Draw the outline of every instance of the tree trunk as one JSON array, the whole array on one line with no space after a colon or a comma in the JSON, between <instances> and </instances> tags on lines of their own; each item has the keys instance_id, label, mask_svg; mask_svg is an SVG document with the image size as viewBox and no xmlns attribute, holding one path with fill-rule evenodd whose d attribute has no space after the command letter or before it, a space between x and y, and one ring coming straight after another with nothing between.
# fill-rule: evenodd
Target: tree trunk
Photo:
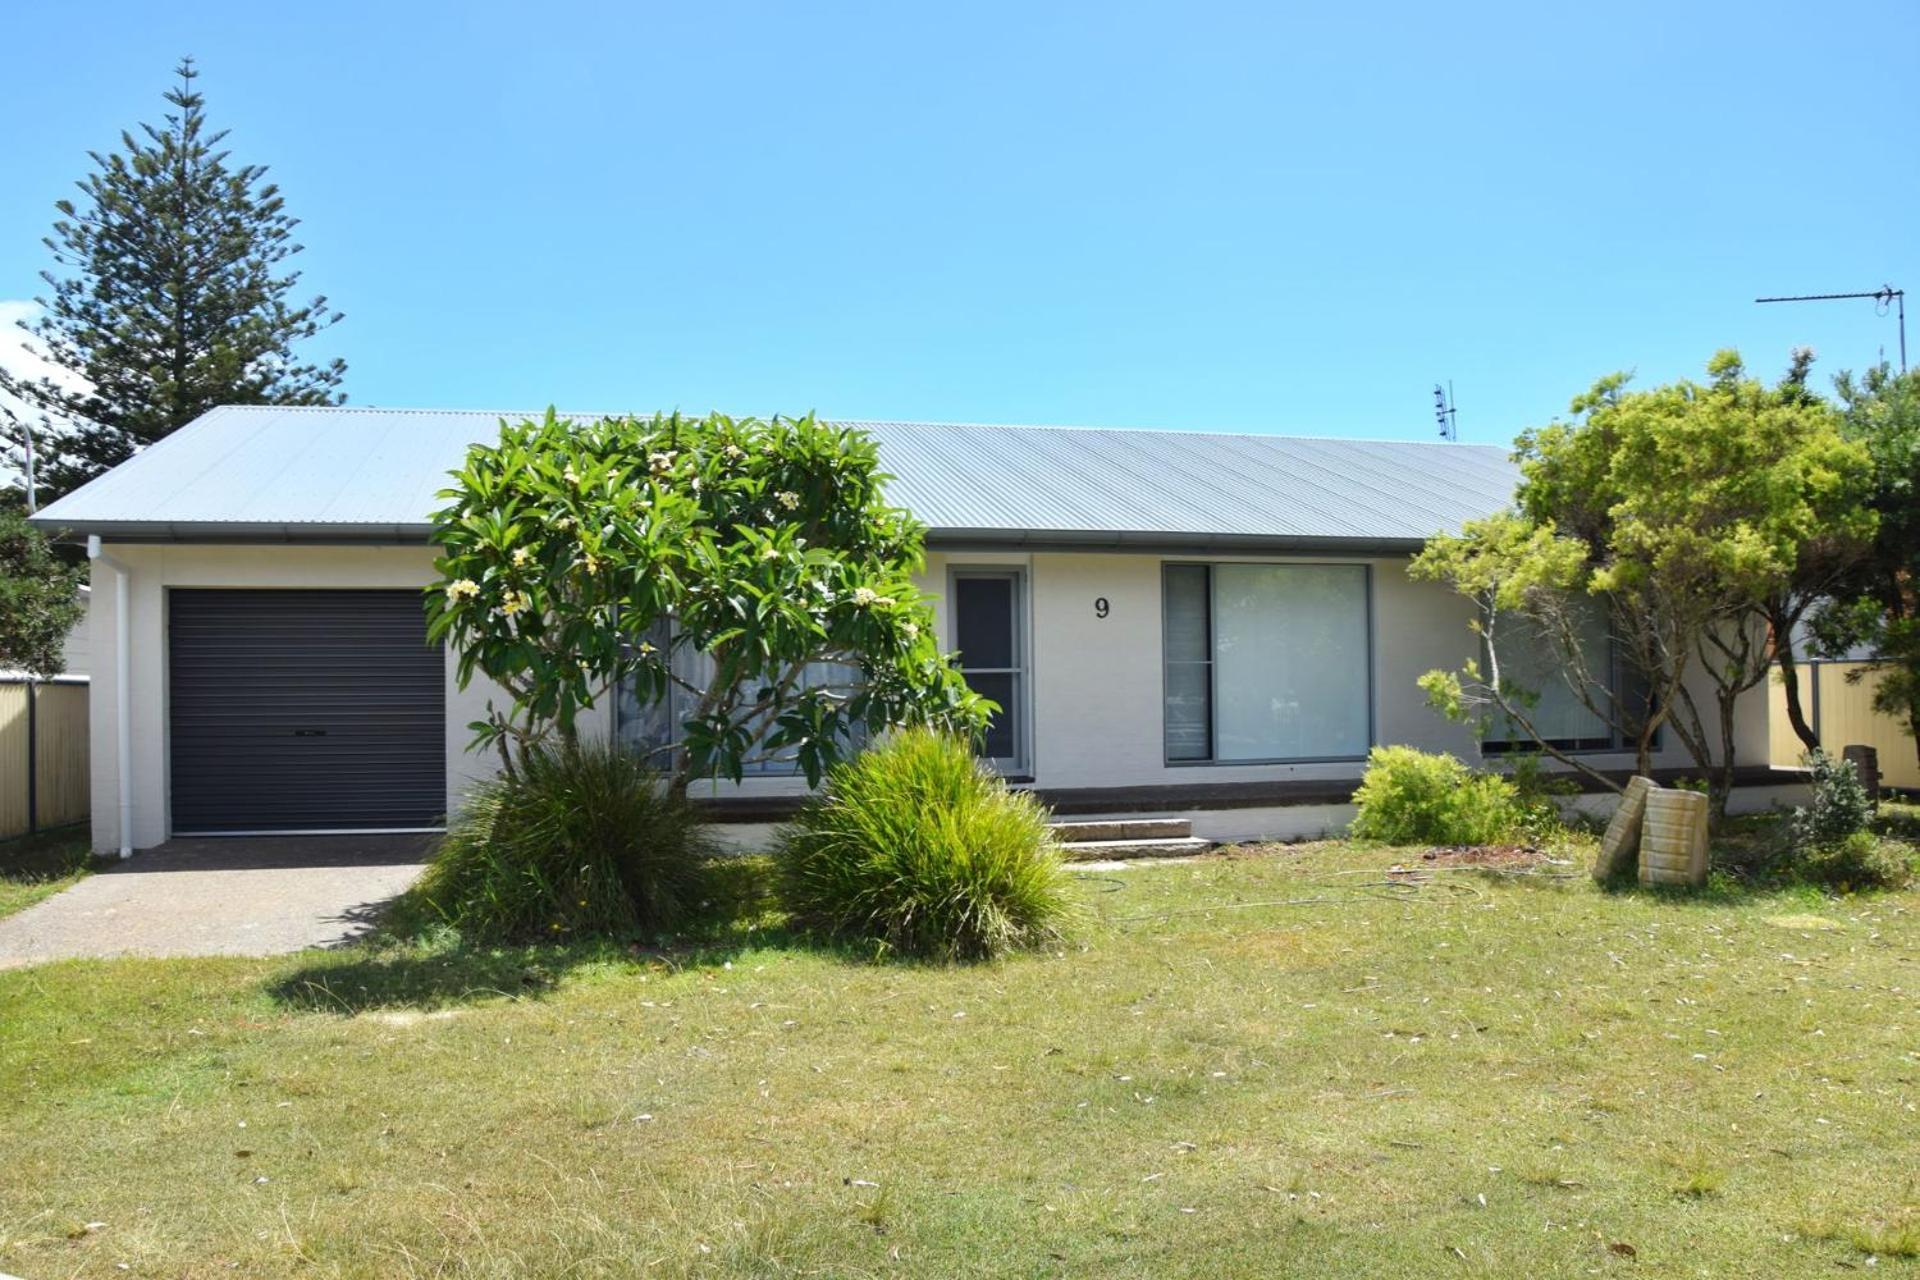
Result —
<instances>
[{"instance_id":1,"label":"tree trunk","mask_svg":"<svg viewBox=\"0 0 1920 1280\"><path fill-rule=\"evenodd\" d=\"M1791 645L1787 644L1779 648L1779 661L1788 719L1796 735L1809 752L1820 749L1821 744L1818 734L1805 718L1800 699L1800 686L1797 666ZM1817 681L1819 672L1815 669L1812 678Z\"/></svg>"},{"instance_id":2,"label":"tree trunk","mask_svg":"<svg viewBox=\"0 0 1920 1280\"><path fill-rule=\"evenodd\" d=\"M1667 722L1692 758L1693 766L1708 784L1711 792L1717 772L1708 731L1691 692L1683 685L1677 685L1679 696L1674 712Z\"/></svg>"},{"instance_id":3,"label":"tree trunk","mask_svg":"<svg viewBox=\"0 0 1920 1280\"><path fill-rule=\"evenodd\" d=\"M1710 799L1713 819L1717 821L1725 817L1734 783L1736 766L1735 729L1735 706L1740 691L1729 691L1719 690L1718 702L1722 756L1714 776L1716 780L1710 787Z\"/></svg>"}]
</instances>

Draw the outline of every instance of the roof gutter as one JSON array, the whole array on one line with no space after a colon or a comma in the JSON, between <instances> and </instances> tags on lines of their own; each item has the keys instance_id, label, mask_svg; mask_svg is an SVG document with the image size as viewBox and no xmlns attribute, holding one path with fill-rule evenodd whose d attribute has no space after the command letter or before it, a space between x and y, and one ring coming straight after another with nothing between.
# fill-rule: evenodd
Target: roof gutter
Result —
<instances>
[{"instance_id":1,"label":"roof gutter","mask_svg":"<svg viewBox=\"0 0 1920 1280\"><path fill-rule=\"evenodd\" d=\"M1344 537L1190 532L962 529L930 528L926 538L928 548L943 551L1041 550L1089 552L1166 553L1266 553L1406 556L1420 551L1427 541L1423 538Z\"/></svg>"},{"instance_id":2,"label":"roof gutter","mask_svg":"<svg viewBox=\"0 0 1920 1280\"><path fill-rule=\"evenodd\" d=\"M122 543L174 543L263 545L302 544L384 546L399 545L427 545L431 539L431 524L418 524L182 522L124 520L68 522L50 521L39 515L30 521L53 536L103 538Z\"/></svg>"},{"instance_id":3,"label":"roof gutter","mask_svg":"<svg viewBox=\"0 0 1920 1280\"><path fill-rule=\"evenodd\" d=\"M1036 550L1149 553L1267 553L1401 556L1419 552L1426 539L1166 531L1083 530L1037 530L935 527L927 531L928 548L944 551ZM36 516L35 523L69 537L81 535L126 543L187 543L213 545L285 545L422 546L432 544L431 524L263 523L128 521L93 521L63 526Z\"/></svg>"},{"instance_id":4,"label":"roof gutter","mask_svg":"<svg viewBox=\"0 0 1920 1280\"><path fill-rule=\"evenodd\" d=\"M98 534L87 538L87 551L90 562L112 569L115 575L115 685L117 782L119 858L131 858L132 784L131 774L130 607L130 569L122 562L104 553Z\"/></svg>"}]
</instances>

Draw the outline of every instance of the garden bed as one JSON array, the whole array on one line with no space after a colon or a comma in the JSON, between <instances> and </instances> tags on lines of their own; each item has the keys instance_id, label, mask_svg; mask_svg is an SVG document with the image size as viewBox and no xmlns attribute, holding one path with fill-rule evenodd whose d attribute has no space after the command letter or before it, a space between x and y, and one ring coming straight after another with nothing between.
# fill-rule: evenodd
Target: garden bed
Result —
<instances>
[{"instance_id":1,"label":"garden bed","mask_svg":"<svg viewBox=\"0 0 1920 1280\"><path fill-rule=\"evenodd\" d=\"M1448 866L1471 866L1501 868L1519 868L1536 866L1549 861L1549 855L1538 846L1522 844L1494 844L1473 846L1445 846L1429 848L1419 855L1422 862Z\"/></svg>"}]
</instances>

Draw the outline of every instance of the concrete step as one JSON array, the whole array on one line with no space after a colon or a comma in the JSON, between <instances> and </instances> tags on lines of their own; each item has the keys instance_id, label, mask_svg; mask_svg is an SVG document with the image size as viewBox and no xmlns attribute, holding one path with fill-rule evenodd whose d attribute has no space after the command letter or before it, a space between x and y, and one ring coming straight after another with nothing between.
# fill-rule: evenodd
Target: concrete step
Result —
<instances>
[{"instance_id":1,"label":"concrete step","mask_svg":"<svg viewBox=\"0 0 1920 1280\"><path fill-rule=\"evenodd\" d=\"M1113 841L1179 839L1191 837L1191 822L1185 819L1140 818L1069 821L1060 821L1050 824L1056 840L1063 844L1075 844L1098 841Z\"/></svg>"},{"instance_id":2,"label":"concrete step","mask_svg":"<svg viewBox=\"0 0 1920 1280\"><path fill-rule=\"evenodd\" d=\"M1213 847L1212 842L1201 838L1188 836L1175 838L1079 841L1061 845L1062 856L1070 862L1154 858L1189 857L1207 852Z\"/></svg>"}]
</instances>

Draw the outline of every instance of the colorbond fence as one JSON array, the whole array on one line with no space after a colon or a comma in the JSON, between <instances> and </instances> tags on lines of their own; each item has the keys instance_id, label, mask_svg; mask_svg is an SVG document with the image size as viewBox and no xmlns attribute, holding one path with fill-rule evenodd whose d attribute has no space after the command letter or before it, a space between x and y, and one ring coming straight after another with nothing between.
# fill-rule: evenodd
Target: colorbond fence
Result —
<instances>
[{"instance_id":1,"label":"colorbond fence","mask_svg":"<svg viewBox=\"0 0 1920 1280\"><path fill-rule=\"evenodd\" d=\"M1901 721L1874 711L1871 704L1877 681L1873 663L1839 661L1800 663L1801 704L1822 743L1835 754L1848 745L1858 744L1876 747L1883 786L1920 790L1920 760L1916 759L1915 740ZM1776 767L1798 767L1804 749L1786 717L1784 690L1777 677L1771 682L1769 723L1771 763ZM1858 682L1850 683L1846 677L1855 670L1867 673Z\"/></svg>"},{"instance_id":2,"label":"colorbond fence","mask_svg":"<svg viewBox=\"0 0 1920 1280\"><path fill-rule=\"evenodd\" d=\"M83 681L31 682L15 677L0 677L0 840L84 820L89 816L89 685Z\"/></svg>"}]
</instances>

